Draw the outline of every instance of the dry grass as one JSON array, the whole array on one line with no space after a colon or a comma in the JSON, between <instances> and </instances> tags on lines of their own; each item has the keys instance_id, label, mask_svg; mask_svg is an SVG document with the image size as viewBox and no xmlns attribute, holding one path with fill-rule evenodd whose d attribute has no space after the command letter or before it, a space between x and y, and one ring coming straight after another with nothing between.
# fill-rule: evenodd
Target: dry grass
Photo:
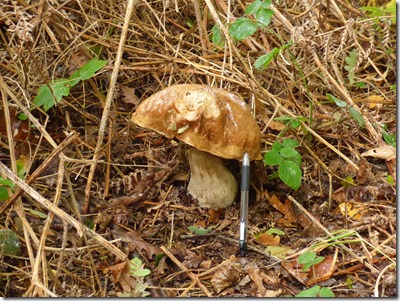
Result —
<instances>
[{"instance_id":1,"label":"dry grass","mask_svg":"<svg viewBox=\"0 0 400 301\"><path fill-rule=\"evenodd\" d=\"M296 211L303 212L316 228L316 233L300 223L285 230L289 234L284 244L301 253L313 246L317 238L329 238L339 229L348 229L357 243L346 243L322 248L324 255L335 258L337 270L319 285L331 287L337 296L395 296L394 266L396 253L396 218L395 189L384 180L388 174L396 178L396 161L360 156L367 150L386 145L382 137L380 124L386 124L390 133L396 132L396 94L391 88L396 82L395 66L396 56L395 26L386 19L379 22L366 16L359 8L373 3L337 0L319 1L275 1L273 21L268 28L241 42L236 42L226 35L225 47L216 48L208 38L214 24L226 24L243 15L247 2L182 0L166 1L15 1L7 0L0 3L0 113L0 176L12 180L18 188L0 209L0 225L17 233L22 246L19 256L3 256L0 270L1 296L114 296L123 290L117 276L103 270L131 257L140 257L153 272L146 280L152 296L238 296L295 295L307 285L262 252L251 254L257 268L240 270L242 280L249 274L251 280L238 291L232 288L218 294L213 290L207 270L228 265L235 271L236 247L223 243L237 237L238 206L228 208L221 219L213 224L222 237L185 238L186 227L207 219L207 213L196 205L185 192L188 167L182 147L130 123L130 116L138 103L164 87L181 83L199 83L221 87L241 95L252 107L263 135L263 153L281 134L282 126L271 119L278 116L306 117L300 129L285 131L284 137L292 137L301 142L303 178L302 187L295 193L277 181L264 181L266 167L256 162L253 183L254 200L250 214L250 235L276 225L280 213L268 204L268 195L276 194L283 200L288 194ZM77 86L54 108L45 113L40 109L30 110L39 87L56 79L68 77L95 55L109 62L95 77ZM259 56L290 41L294 44L281 54L262 72L254 68L253 63ZM366 127L362 129L347 111L328 101L328 92L362 113ZM338 213L337 207L343 203L362 205L366 212L360 221ZM354 69L356 82L366 84L358 87L349 83L346 59L354 48L358 56ZM175 249L155 268L153 255L161 253L161 248ZM22 181L17 176L17 159L22 159L28 176ZM354 187L342 187L342 180L350 175L355 180ZM28 116L28 121L21 121L16 117L22 111ZM30 209L47 214L45 219ZM238 173L237 163L229 166ZM127 12L130 4L133 8L132 16ZM197 267L188 263L199 260ZM351 279L353 288L348 285L347 279Z\"/></svg>"}]
</instances>

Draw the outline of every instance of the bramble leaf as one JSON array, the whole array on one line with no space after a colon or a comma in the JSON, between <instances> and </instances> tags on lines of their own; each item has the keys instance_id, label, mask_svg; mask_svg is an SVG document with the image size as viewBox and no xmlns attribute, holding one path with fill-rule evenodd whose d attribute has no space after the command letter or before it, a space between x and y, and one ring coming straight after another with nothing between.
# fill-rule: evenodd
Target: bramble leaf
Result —
<instances>
[{"instance_id":1,"label":"bramble leaf","mask_svg":"<svg viewBox=\"0 0 400 301\"><path fill-rule=\"evenodd\" d=\"M296 190L300 187L302 175L302 171L299 166L295 163L289 160L283 160L279 166L278 170L279 172L280 179L287 185L291 188L295 190Z\"/></svg>"},{"instance_id":2,"label":"bramble leaf","mask_svg":"<svg viewBox=\"0 0 400 301\"><path fill-rule=\"evenodd\" d=\"M258 27L258 24L251 20L245 17L243 17L235 20L229 27L228 31L229 33L235 40L240 41L250 36L255 33Z\"/></svg>"}]
</instances>

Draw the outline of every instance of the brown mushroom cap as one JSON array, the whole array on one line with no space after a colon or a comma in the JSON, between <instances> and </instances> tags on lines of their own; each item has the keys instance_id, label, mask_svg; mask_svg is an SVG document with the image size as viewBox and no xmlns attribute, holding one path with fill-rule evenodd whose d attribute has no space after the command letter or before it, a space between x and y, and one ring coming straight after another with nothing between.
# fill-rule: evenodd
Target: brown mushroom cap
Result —
<instances>
[{"instance_id":1,"label":"brown mushroom cap","mask_svg":"<svg viewBox=\"0 0 400 301\"><path fill-rule=\"evenodd\" d=\"M132 121L140 126L151 129L170 138L176 138L200 150L228 159L242 159L244 153L248 152L250 159L261 159L260 149L261 139L261 132L245 102L237 96L222 89L211 87L206 85L186 84L181 84L169 87L156 93L141 103L132 117Z\"/></svg>"}]
</instances>

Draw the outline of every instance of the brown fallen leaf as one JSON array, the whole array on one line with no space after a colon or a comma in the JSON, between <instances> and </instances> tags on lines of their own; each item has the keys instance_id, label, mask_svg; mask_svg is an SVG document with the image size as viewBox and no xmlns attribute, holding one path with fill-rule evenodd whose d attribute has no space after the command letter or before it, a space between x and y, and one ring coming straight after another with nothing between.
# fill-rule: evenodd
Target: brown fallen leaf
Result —
<instances>
[{"instance_id":1,"label":"brown fallen leaf","mask_svg":"<svg viewBox=\"0 0 400 301\"><path fill-rule=\"evenodd\" d=\"M318 278L323 278L330 277L334 271L335 269L332 268L333 263L334 265L334 261L333 257L329 256L326 256L324 260L319 263L314 265L310 270L308 274L309 278L312 280L314 280Z\"/></svg>"},{"instance_id":2,"label":"brown fallen leaf","mask_svg":"<svg viewBox=\"0 0 400 301\"><path fill-rule=\"evenodd\" d=\"M371 156L377 158L384 159L388 161L394 159L396 156L396 148L390 145L386 145L384 146L378 147L365 152L360 155L363 156Z\"/></svg>"},{"instance_id":3,"label":"brown fallen leaf","mask_svg":"<svg viewBox=\"0 0 400 301\"><path fill-rule=\"evenodd\" d=\"M260 233L256 239L255 237L255 241L260 244L264 246L278 246L280 242L280 238L279 235L271 235L267 233Z\"/></svg>"},{"instance_id":4,"label":"brown fallen leaf","mask_svg":"<svg viewBox=\"0 0 400 301\"><path fill-rule=\"evenodd\" d=\"M216 292L219 293L226 289L227 288L239 282L240 278L240 273L241 271L239 263L231 261L230 262L220 268L214 273L210 282Z\"/></svg>"},{"instance_id":5,"label":"brown fallen leaf","mask_svg":"<svg viewBox=\"0 0 400 301\"><path fill-rule=\"evenodd\" d=\"M276 195L273 195L268 199L272 206L286 217L278 221L278 223L287 226L289 226L296 222L296 220L294 212L291 206L291 202L288 200L285 201L285 204L282 203Z\"/></svg>"},{"instance_id":6,"label":"brown fallen leaf","mask_svg":"<svg viewBox=\"0 0 400 301\"><path fill-rule=\"evenodd\" d=\"M139 99L135 94L135 88L131 88L127 86L123 85L122 87L121 85L121 90L123 97L123 101L126 103L137 105L139 103Z\"/></svg>"},{"instance_id":7,"label":"brown fallen leaf","mask_svg":"<svg viewBox=\"0 0 400 301\"><path fill-rule=\"evenodd\" d=\"M142 238L141 235L140 231L126 231L120 228L111 231L115 239L120 238L121 238L123 242L128 243L129 251L131 252L137 249L140 251L144 250L146 254L148 259L152 259L153 256L162 253L161 249L159 247L151 245Z\"/></svg>"},{"instance_id":8,"label":"brown fallen leaf","mask_svg":"<svg viewBox=\"0 0 400 301\"><path fill-rule=\"evenodd\" d=\"M263 284L263 279L260 274L260 268L253 262L252 262L247 265L247 271L249 276L256 286L257 290L257 297L264 297L266 292L266 289Z\"/></svg>"},{"instance_id":9,"label":"brown fallen leaf","mask_svg":"<svg viewBox=\"0 0 400 301\"><path fill-rule=\"evenodd\" d=\"M216 210L210 209L209 212L209 220L208 218L209 223L214 223L219 221L223 211L224 211L223 208L221 208Z\"/></svg>"}]
</instances>

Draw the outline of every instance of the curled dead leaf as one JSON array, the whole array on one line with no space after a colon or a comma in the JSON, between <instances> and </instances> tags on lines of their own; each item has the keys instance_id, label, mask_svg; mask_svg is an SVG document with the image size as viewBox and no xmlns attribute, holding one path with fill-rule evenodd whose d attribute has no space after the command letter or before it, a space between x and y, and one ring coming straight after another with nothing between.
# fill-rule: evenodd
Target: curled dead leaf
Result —
<instances>
[{"instance_id":1,"label":"curled dead leaf","mask_svg":"<svg viewBox=\"0 0 400 301\"><path fill-rule=\"evenodd\" d=\"M214 274L210 282L213 287L218 294L227 288L239 282L240 278L240 273L241 271L239 263L234 262L230 261L230 262L218 269Z\"/></svg>"}]
</instances>

